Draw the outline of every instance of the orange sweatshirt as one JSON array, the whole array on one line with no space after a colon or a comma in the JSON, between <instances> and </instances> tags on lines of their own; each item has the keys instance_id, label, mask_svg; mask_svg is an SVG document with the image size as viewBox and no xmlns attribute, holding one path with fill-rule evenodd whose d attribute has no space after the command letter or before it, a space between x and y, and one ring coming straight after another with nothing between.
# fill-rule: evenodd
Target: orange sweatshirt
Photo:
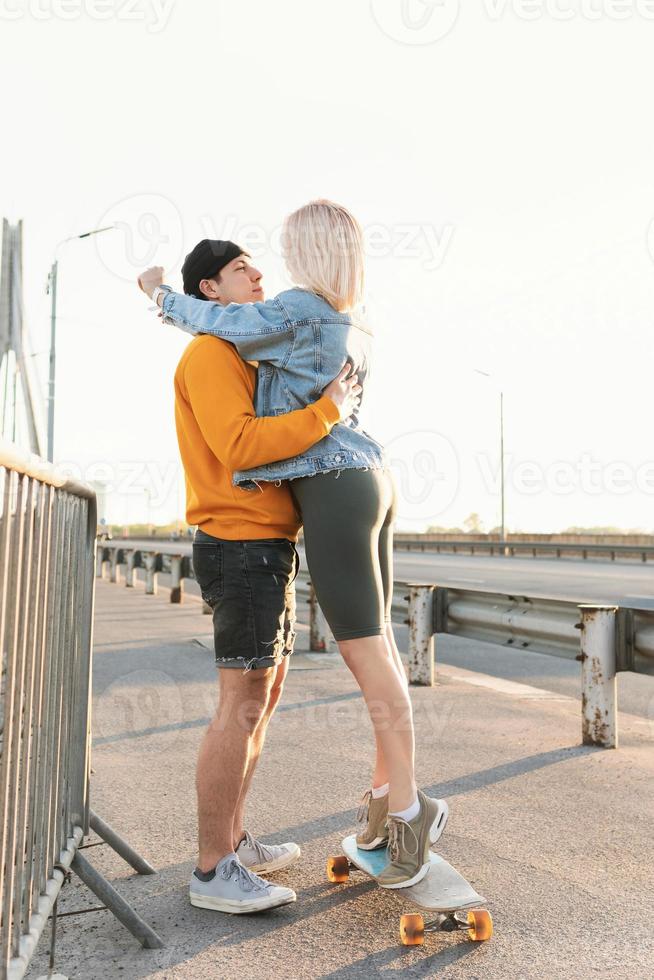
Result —
<instances>
[{"instance_id":1,"label":"orange sweatshirt","mask_svg":"<svg viewBox=\"0 0 654 980\"><path fill-rule=\"evenodd\" d=\"M257 370L241 359L232 344L212 336L202 335L195 338L184 351L175 374L175 413L178 442L186 479L187 521L213 536L232 540L281 537L296 541L301 521L287 484L260 483L261 489L247 490L232 486L232 472L298 455L328 434L340 417L337 407L329 397L323 396L306 408L275 417L256 417L253 403Z\"/></svg>"}]
</instances>

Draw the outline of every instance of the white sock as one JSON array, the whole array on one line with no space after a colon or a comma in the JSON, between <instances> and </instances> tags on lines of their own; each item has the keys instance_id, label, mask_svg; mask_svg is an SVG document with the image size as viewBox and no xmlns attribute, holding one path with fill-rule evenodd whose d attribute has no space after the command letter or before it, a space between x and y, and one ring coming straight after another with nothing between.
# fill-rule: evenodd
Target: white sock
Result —
<instances>
[{"instance_id":1,"label":"white sock","mask_svg":"<svg viewBox=\"0 0 654 980\"><path fill-rule=\"evenodd\" d=\"M416 818L420 811L420 803L417 795L415 801L411 806L404 810L399 812L390 813L389 816L397 817L408 822Z\"/></svg>"},{"instance_id":2,"label":"white sock","mask_svg":"<svg viewBox=\"0 0 654 980\"><path fill-rule=\"evenodd\" d=\"M378 787L372 787L372 799L379 799L387 795L389 791L389 784L387 783L383 785Z\"/></svg>"}]
</instances>

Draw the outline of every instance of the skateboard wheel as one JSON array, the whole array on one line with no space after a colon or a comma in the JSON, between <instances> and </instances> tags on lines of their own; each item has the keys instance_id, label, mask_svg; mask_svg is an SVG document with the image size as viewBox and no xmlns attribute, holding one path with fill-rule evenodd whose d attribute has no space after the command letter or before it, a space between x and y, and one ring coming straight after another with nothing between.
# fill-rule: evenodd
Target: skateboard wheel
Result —
<instances>
[{"instance_id":1,"label":"skateboard wheel","mask_svg":"<svg viewBox=\"0 0 654 980\"><path fill-rule=\"evenodd\" d=\"M337 883L341 883L346 882L349 878L349 862L347 857L343 856L330 856L327 861L327 877L330 882Z\"/></svg>"},{"instance_id":2,"label":"skateboard wheel","mask_svg":"<svg viewBox=\"0 0 654 980\"><path fill-rule=\"evenodd\" d=\"M468 911L468 921L469 927L468 932L469 936L472 941L485 941L490 939L493 934L493 927L492 918L489 912L485 909L473 909Z\"/></svg>"},{"instance_id":3,"label":"skateboard wheel","mask_svg":"<svg viewBox=\"0 0 654 980\"><path fill-rule=\"evenodd\" d=\"M425 933L423 916L419 914L406 914L401 917L400 924L400 936L402 944L407 946L414 945L422 945L424 942L424 933Z\"/></svg>"}]
</instances>

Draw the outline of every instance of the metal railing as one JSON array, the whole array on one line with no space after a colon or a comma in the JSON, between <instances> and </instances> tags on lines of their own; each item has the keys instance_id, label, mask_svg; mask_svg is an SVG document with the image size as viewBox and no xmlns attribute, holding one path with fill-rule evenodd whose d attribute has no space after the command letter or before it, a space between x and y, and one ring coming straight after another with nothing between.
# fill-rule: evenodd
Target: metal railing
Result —
<instances>
[{"instance_id":1,"label":"metal railing","mask_svg":"<svg viewBox=\"0 0 654 980\"><path fill-rule=\"evenodd\" d=\"M436 659L434 637L442 633L516 649L564 657L580 661L582 708L582 738L584 743L615 747L618 739L616 674L622 670L654 675L654 612L617 606L581 604L564 600L502 594L472 589L449 588L428 584L395 581L392 610L394 620L402 619L409 628L409 681L416 685L433 685ZM109 564L111 582L121 582L120 567L127 566L126 585L134 586L135 567L146 569L146 593L156 594L158 572L172 574L171 602L182 602L184 577L194 579L189 542L152 543L152 549L113 541L98 545L97 576L103 577ZM332 636L313 592L307 573L301 571L296 585L310 604L310 644L312 651L328 650Z\"/></svg>"},{"instance_id":2,"label":"metal railing","mask_svg":"<svg viewBox=\"0 0 654 980\"><path fill-rule=\"evenodd\" d=\"M96 518L96 498L92 488L61 478L53 467L4 443L0 445L0 633L2 668L0 699L1 746L0 751L0 913L2 918L0 980L18 980L24 975L69 868L82 875L86 864L77 851L95 818L89 807L91 664ZM94 884L105 880L91 869Z\"/></svg>"}]
</instances>

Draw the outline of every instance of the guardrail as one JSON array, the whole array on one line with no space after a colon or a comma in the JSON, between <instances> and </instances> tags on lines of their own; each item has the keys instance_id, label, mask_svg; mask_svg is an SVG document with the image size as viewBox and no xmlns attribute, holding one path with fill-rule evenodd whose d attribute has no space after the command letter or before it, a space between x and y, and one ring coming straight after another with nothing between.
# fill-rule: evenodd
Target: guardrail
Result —
<instances>
[{"instance_id":1,"label":"guardrail","mask_svg":"<svg viewBox=\"0 0 654 980\"><path fill-rule=\"evenodd\" d=\"M576 604L569 602L448 588L416 583L411 585L407 599L409 603L410 651L410 679L413 684L432 685L435 657L434 636L444 633L520 649L574 658L581 664L582 743L617 748L618 738L616 674L627 671L654 675L654 612L609 605Z\"/></svg>"},{"instance_id":2,"label":"guardrail","mask_svg":"<svg viewBox=\"0 0 654 980\"><path fill-rule=\"evenodd\" d=\"M578 604L570 601L503 594L478 590L440 587L434 584L395 582L392 610L394 619L402 619L409 628L409 681L415 685L433 685L436 659L434 636L447 634L507 647L575 659L581 664L582 737L584 744L618 747L616 674L622 670L654 675L654 612L609 605ZM130 549L119 542L104 542L98 546L97 574L102 577L109 562L111 582L120 582L120 566L127 566L126 585L133 586L135 567L146 568L146 593L156 593L158 572L167 571L173 575L171 602L183 601L183 578L194 578L189 544L170 543L151 549ZM332 638L306 573L301 571L297 581L298 592L306 593L310 608L310 641L312 650L328 650Z\"/></svg>"},{"instance_id":3,"label":"guardrail","mask_svg":"<svg viewBox=\"0 0 654 980\"><path fill-rule=\"evenodd\" d=\"M553 555L559 559L566 555L587 559L592 556L608 555L613 562L618 558L639 557L643 563L654 556L654 547L649 545L579 544L562 544L539 542L483 541L455 540L447 541L425 540L418 537L414 539L395 539L394 546L396 550L447 553L489 554L493 556L514 557L525 553L535 558L541 555Z\"/></svg>"},{"instance_id":4,"label":"guardrail","mask_svg":"<svg viewBox=\"0 0 654 980\"><path fill-rule=\"evenodd\" d=\"M96 576L116 584L124 583L126 587L134 587L138 568L144 571L146 594L156 595L158 591L158 577L159 573L171 575L170 601L176 605L184 601L184 579L195 580L192 563L191 546L190 542L157 542L153 541L152 549L146 546L130 547L122 541L97 542ZM324 649L324 633L327 628L317 603L315 603L315 610L311 620L316 635L322 637L312 649L317 650ZM407 613L402 597L407 585L396 581L393 603L393 612L398 615ZM313 595L307 573L302 569L297 580L297 591L311 602ZM211 609L205 603L204 612L210 615Z\"/></svg>"},{"instance_id":5,"label":"guardrail","mask_svg":"<svg viewBox=\"0 0 654 980\"><path fill-rule=\"evenodd\" d=\"M394 550L463 554L488 554L492 556L513 557L526 554L535 557L553 555L558 558L569 557L580 557L584 559L595 557L608 556L612 560L634 558L646 562L654 557L654 546L638 544L574 543L561 543L530 541L471 540L463 538L458 540L440 540L426 538L420 535L412 539L397 534L394 539ZM191 542L187 537L176 539L163 537L146 539L125 537L116 539L111 543L134 548L138 547L133 541L141 543L148 539L155 548L159 545L190 546Z\"/></svg>"},{"instance_id":6,"label":"guardrail","mask_svg":"<svg viewBox=\"0 0 654 980\"><path fill-rule=\"evenodd\" d=\"M146 945L161 946L161 941L77 851L90 827L103 826L89 806L91 657L96 519L96 499L90 487L60 478L53 467L4 443L0 445L0 623L2 678L0 697L1 746L0 751L0 905L2 924L0 947L0 980L18 980L23 977L69 869L74 870ZM143 872L153 870L107 827L106 839L118 852L131 854Z\"/></svg>"}]
</instances>

